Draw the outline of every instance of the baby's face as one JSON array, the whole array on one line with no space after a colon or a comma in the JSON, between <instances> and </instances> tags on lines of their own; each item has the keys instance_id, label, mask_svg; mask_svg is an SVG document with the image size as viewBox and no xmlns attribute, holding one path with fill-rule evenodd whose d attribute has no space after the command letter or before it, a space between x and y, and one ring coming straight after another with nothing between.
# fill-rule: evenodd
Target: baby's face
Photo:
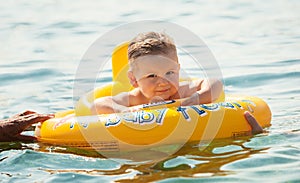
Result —
<instances>
[{"instance_id":1,"label":"baby's face","mask_svg":"<svg viewBox=\"0 0 300 183\"><path fill-rule=\"evenodd\" d=\"M134 66L132 70L134 76L135 76L138 86L143 94L147 97L150 101L155 98L161 98L165 100L169 100L172 95L176 94L179 86L179 72L180 66L178 63L177 56L167 55L145 55L147 56L142 56L138 58L134 61Z\"/></svg>"}]
</instances>

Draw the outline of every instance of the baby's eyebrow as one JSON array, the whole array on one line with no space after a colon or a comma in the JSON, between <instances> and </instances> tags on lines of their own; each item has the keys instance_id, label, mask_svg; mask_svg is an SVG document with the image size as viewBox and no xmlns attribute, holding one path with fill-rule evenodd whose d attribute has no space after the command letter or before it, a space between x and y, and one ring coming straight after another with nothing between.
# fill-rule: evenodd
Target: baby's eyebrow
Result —
<instances>
[{"instance_id":1,"label":"baby's eyebrow","mask_svg":"<svg viewBox=\"0 0 300 183\"><path fill-rule=\"evenodd\" d=\"M149 76L152 75L158 75L155 73L149 73L145 75Z\"/></svg>"}]
</instances>

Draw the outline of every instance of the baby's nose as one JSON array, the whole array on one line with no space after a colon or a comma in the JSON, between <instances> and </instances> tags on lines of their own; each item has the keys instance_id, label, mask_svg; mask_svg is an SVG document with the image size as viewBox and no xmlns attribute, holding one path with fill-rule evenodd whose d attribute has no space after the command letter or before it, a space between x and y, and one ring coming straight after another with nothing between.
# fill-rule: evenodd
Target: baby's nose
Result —
<instances>
[{"instance_id":1,"label":"baby's nose","mask_svg":"<svg viewBox=\"0 0 300 183\"><path fill-rule=\"evenodd\" d=\"M159 75L158 79L157 83L158 81L158 84L162 85L163 84L168 84L169 82L170 81L166 78L164 77L160 77Z\"/></svg>"}]
</instances>

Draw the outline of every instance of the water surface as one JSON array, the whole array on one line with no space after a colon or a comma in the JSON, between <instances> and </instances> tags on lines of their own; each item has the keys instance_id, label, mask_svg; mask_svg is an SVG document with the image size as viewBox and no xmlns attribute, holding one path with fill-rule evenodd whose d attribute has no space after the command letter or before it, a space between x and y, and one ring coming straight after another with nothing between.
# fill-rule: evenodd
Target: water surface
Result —
<instances>
[{"instance_id":1,"label":"water surface","mask_svg":"<svg viewBox=\"0 0 300 183\"><path fill-rule=\"evenodd\" d=\"M245 138L215 140L204 149L195 144L188 144L175 154L165 159L154 162L115 161L101 157L96 153L39 144L5 143L0 143L0 182L68 182L73 181L100 182L130 182L134 181L141 182L153 181L164 182L251 182L255 181L278 182L300 182L300 137L299 133L300 127L300 58L299 54L300 44L300 18L299 14L300 4L297 0L253 1L185 1L181 0L171 1L112 1L107 2L75 1L45 1L10 1L0 4L0 35L1 39L0 60L0 119L5 118L26 109L33 109L43 113L51 113L72 108L73 104L73 82L78 64L89 46L103 34L120 25L140 20L160 20L169 21L183 26L198 35L208 46L216 58L222 71L226 92L253 95L263 98L270 106L273 114L272 124L267 133ZM109 68L99 84L111 81ZM152 152L142 152L141 155L150 156ZM197 74L195 69L191 69L186 71Z\"/></svg>"}]
</instances>

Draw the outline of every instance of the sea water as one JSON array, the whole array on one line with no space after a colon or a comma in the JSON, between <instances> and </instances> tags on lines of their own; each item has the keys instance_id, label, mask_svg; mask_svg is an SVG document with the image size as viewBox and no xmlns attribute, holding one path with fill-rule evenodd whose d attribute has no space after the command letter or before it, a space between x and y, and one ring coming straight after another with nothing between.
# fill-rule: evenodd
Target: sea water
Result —
<instances>
[{"instance_id":1,"label":"sea water","mask_svg":"<svg viewBox=\"0 0 300 183\"><path fill-rule=\"evenodd\" d=\"M0 59L0 120L27 109L32 109L42 113L51 113L72 108L74 104L73 91L75 73L83 56L93 42L107 32L121 25L142 20L153 20L168 21L182 26L198 35L211 50L221 69L226 93L253 95L262 98L269 104L272 111L272 126L266 129L267 133L245 138L215 140L203 148L196 144L187 144L174 154L158 161L147 162L129 161L125 159L117 161L84 151L34 143L0 143L0 182L133 182L147 182L151 181L166 182L300 182L300 176L300 85L300 16L299 12L300 4L298 0L250 1L195 1L191 0L161 1L64 1L29 1L22 0L18 1L8 1L0 4L0 36L1 40ZM107 68L98 82L99 86L111 81L111 69ZM188 65L185 71L196 75L198 70ZM150 156L152 152L143 152L142 156Z\"/></svg>"}]
</instances>

